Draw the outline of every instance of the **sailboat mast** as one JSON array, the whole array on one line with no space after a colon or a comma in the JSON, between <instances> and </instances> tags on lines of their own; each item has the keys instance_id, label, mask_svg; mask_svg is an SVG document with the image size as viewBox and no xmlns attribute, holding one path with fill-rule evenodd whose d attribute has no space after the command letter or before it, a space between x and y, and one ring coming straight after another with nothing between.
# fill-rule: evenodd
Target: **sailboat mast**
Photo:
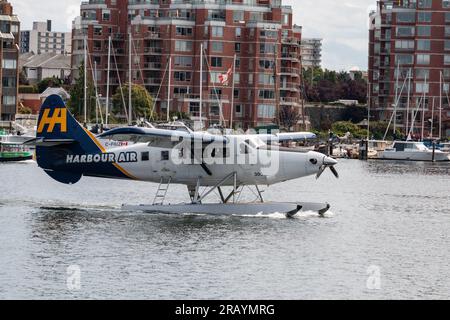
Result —
<instances>
[{"instance_id":1,"label":"sailboat mast","mask_svg":"<svg viewBox=\"0 0 450 320\"><path fill-rule=\"evenodd\" d=\"M172 65L172 57L169 57L169 69L168 80L167 97L167 122L170 122L170 103L171 85Z\"/></svg>"},{"instance_id":2,"label":"sailboat mast","mask_svg":"<svg viewBox=\"0 0 450 320\"><path fill-rule=\"evenodd\" d=\"M425 140L424 139L424 138L425 114L426 97L426 95L427 97L425 88L427 87L427 77L425 77L425 86L423 92L424 90L424 95L422 109L422 120L421 137L421 141Z\"/></svg>"},{"instance_id":3,"label":"sailboat mast","mask_svg":"<svg viewBox=\"0 0 450 320\"><path fill-rule=\"evenodd\" d=\"M88 64L87 57L87 36L85 36L84 41L84 124L86 128L87 126L87 62Z\"/></svg>"},{"instance_id":4,"label":"sailboat mast","mask_svg":"<svg viewBox=\"0 0 450 320\"><path fill-rule=\"evenodd\" d=\"M369 81L368 83L368 110L367 127L367 139L369 142L370 138L370 123L371 105L371 85ZM303 116L304 118L304 115Z\"/></svg>"},{"instance_id":5,"label":"sailboat mast","mask_svg":"<svg viewBox=\"0 0 450 320\"><path fill-rule=\"evenodd\" d=\"M432 106L431 123L430 139L431 138L433 138L434 124L434 119L435 103L435 98L433 95Z\"/></svg>"},{"instance_id":6,"label":"sailboat mast","mask_svg":"<svg viewBox=\"0 0 450 320\"><path fill-rule=\"evenodd\" d=\"M231 103L231 110L230 125L230 129L233 129L233 125L234 111L235 110L234 103L234 99L235 83L234 79L236 70L236 64L237 56L236 54L234 55L233 66L232 84Z\"/></svg>"},{"instance_id":7,"label":"sailboat mast","mask_svg":"<svg viewBox=\"0 0 450 320\"><path fill-rule=\"evenodd\" d=\"M442 138L442 89L443 83L442 85L443 75L441 70L440 75L440 93L439 100L440 98L439 105L439 140Z\"/></svg>"},{"instance_id":8,"label":"sailboat mast","mask_svg":"<svg viewBox=\"0 0 450 320\"><path fill-rule=\"evenodd\" d=\"M200 92L199 109L200 117L199 115L201 129L203 129L202 109L203 105L202 107L203 98L202 100L203 88L203 43L201 43L200 48Z\"/></svg>"},{"instance_id":9,"label":"sailboat mast","mask_svg":"<svg viewBox=\"0 0 450 320\"><path fill-rule=\"evenodd\" d=\"M94 82L95 86L96 102L96 109L95 107L96 113L96 125L98 125L98 106L99 108L98 99L98 95L97 78L97 63L98 62L94 61Z\"/></svg>"},{"instance_id":10,"label":"sailboat mast","mask_svg":"<svg viewBox=\"0 0 450 320\"><path fill-rule=\"evenodd\" d=\"M105 122L106 126L108 126L109 114L109 104L110 84L110 74L111 54L111 36L109 36L108 43L108 58L107 75L107 79L106 98L106 105L105 110L106 114L106 118Z\"/></svg>"},{"instance_id":11,"label":"sailboat mast","mask_svg":"<svg viewBox=\"0 0 450 320\"><path fill-rule=\"evenodd\" d=\"M394 114L394 126L393 124L394 135L395 135L397 127L397 116L398 98L399 80L399 75L400 71L399 62L397 62L397 69L396 82L395 95Z\"/></svg>"},{"instance_id":12,"label":"sailboat mast","mask_svg":"<svg viewBox=\"0 0 450 320\"><path fill-rule=\"evenodd\" d=\"M410 67L408 74L408 84L407 101L407 109L406 116L407 114L406 121L406 130L408 134L409 126L409 117L410 103L411 85L412 72ZM407 136L407 141L409 137L409 133Z\"/></svg>"},{"instance_id":13,"label":"sailboat mast","mask_svg":"<svg viewBox=\"0 0 450 320\"><path fill-rule=\"evenodd\" d=\"M132 35L130 31L129 36L129 83L128 90L129 88L128 97L128 105L129 109L128 116L129 116L128 123L131 127L132 123Z\"/></svg>"}]
</instances>

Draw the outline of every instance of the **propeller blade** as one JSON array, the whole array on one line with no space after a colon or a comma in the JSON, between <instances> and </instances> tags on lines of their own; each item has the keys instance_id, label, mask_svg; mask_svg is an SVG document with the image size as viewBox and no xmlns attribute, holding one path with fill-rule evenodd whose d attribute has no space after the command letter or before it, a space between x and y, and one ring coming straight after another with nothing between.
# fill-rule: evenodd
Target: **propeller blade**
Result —
<instances>
[{"instance_id":1,"label":"propeller blade","mask_svg":"<svg viewBox=\"0 0 450 320\"><path fill-rule=\"evenodd\" d=\"M332 172L337 179L339 179L339 177L340 177L338 172L337 171L334 166L331 166L329 167Z\"/></svg>"},{"instance_id":2,"label":"propeller blade","mask_svg":"<svg viewBox=\"0 0 450 320\"><path fill-rule=\"evenodd\" d=\"M326 166L321 166L319 171L316 176L316 180L319 179L325 170L326 168Z\"/></svg>"}]
</instances>

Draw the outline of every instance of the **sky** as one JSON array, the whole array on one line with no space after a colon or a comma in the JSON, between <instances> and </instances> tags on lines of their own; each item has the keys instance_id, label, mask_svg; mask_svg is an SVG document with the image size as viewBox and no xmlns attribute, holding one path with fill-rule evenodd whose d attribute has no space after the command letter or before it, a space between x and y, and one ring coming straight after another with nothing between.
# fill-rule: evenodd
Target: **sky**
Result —
<instances>
[{"instance_id":1,"label":"sky","mask_svg":"<svg viewBox=\"0 0 450 320\"><path fill-rule=\"evenodd\" d=\"M375 8L376 0L283 0L283 5L292 5L294 13L294 23L303 26L303 37L318 37L323 39L323 67L333 70L349 70L355 66L362 70L367 70L368 32L368 18L370 10ZM31 29L33 21L40 21L53 20L53 31L70 31L73 18L79 14L79 7L82 0L8 0L13 4L15 13L19 15L22 24L21 30Z\"/></svg>"}]
</instances>

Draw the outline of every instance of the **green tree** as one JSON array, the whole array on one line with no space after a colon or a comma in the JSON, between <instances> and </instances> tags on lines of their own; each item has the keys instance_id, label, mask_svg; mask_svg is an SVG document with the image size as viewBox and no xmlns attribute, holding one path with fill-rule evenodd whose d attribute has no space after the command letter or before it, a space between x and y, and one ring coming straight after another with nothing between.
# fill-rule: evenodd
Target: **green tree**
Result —
<instances>
[{"instance_id":1,"label":"green tree","mask_svg":"<svg viewBox=\"0 0 450 320\"><path fill-rule=\"evenodd\" d=\"M68 103L68 107L72 114L74 114L78 120L84 120L84 64L83 62L79 68L79 76L76 80L70 91L71 98ZM95 97L95 91L94 86L92 81L88 77L87 90L87 113L89 118L92 118L95 114L95 108L96 104Z\"/></svg>"},{"instance_id":2,"label":"green tree","mask_svg":"<svg viewBox=\"0 0 450 320\"><path fill-rule=\"evenodd\" d=\"M143 117L148 118L154 118L155 116L152 109L154 104L153 98L145 88L145 87L133 83L132 88L132 118L134 119ZM116 92L112 98L113 107L112 112L115 119L123 118L127 111L128 113L129 89L129 84L125 84L122 88L118 88Z\"/></svg>"},{"instance_id":3,"label":"green tree","mask_svg":"<svg viewBox=\"0 0 450 320\"><path fill-rule=\"evenodd\" d=\"M348 132L352 134L353 137L358 138L362 138L367 137L367 131L366 129L362 129L355 124L351 122L347 122L341 121L342 122L337 122L332 125L332 132L339 136L345 136Z\"/></svg>"},{"instance_id":4,"label":"green tree","mask_svg":"<svg viewBox=\"0 0 450 320\"><path fill-rule=\"evenodd\" d=\"M39 93L43 93L47 88L57 88L61 87L63 83L60 79L53 77L49 78L46 78L41 81L37 84L37 86Z\"/></svg>"},{"instance_id":5,"label":"green tree","mask_svg":"<svg viewBox=\"0 0 450 320\"><path fill-rule=\"evenodd\" d=\"M287 106L283 106L280 111L279 116L280 123L282 127L288 131L292 131L292 128L296 126L299 120L302 118L300 114L296 108Z\"/></svg>"}]
</instances>

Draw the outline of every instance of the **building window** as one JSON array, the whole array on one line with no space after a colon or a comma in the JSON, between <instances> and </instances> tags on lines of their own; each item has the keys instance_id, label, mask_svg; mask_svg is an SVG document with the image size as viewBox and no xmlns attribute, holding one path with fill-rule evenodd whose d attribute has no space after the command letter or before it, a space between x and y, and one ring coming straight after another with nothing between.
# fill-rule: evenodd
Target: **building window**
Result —
<instances>
[{"instance_id":1,"label":"building window","mask_svg":"<svg viewBox=\"0 0 450 320\"><path fill-rule=\"evenodd\" d=\"M174 77L175 81L180 81L182 82L187 81L191 81L191 72L174 71Z\"/></svg>"},{"instance_id":2,"label":"building window","mask_svg":"<svg viewBox=\"0 0 450 320\"><path fill-rule=\"evenodd\" d=\"M11 59L6 59L2 60L2 68L5 69L16 69L17 67L17 60Z\"/></svg>"},{"instance_id":3,"label":"building window","mask_svg":"<svg viewBox=\"0 0 450 320\"><path fill-rule=\"evenodd\" d=\"M188 52L192 51L192 42L190 41L183 41L177 40L175 43L175 50L178 52Z\"/></svg>"},{"instance_id":4,"label":"building window","mask_svg":"<svg viewBox=\"0 0 450 320\"><path fill-rule=\"evenodd\" d=\"M450 40L445 40L444 47L445 50L448 51L450 50Z\"/></svg>"},{"instance_id":5,"label":"building window","mask_svg":"<svg viewBox=\"0 0 450 320\"><path fill-rule=\"evenodd\" d=\"M236 84L240 84L240 75L239 73L235 73L233 79L234 77L234 83Z\"/></svg>"},{"instance_id":6,"label":"building window","mask_svg":"<svg viewBox=\"0 0 450 320\"><path fill-rule=\"evenodd\" d=\"M258 75L259 79L259 84L266 85L274 85L275 83L274 79L274 75L272 74L261 74L261 73Z\"/></svg>"},{"instance_id":7,"label":"building window","mask_svg":"<svg viewBox=\"0 0 450 320\"><path fill-rule=\"evenodd\" d=\"M423 51L430 51L431 49L431 41L429 40L418 40L417 43L417 49Z\"/></svg>"},{"instance_id":8,"label":"building window","mask_svg":"<svg viewBox=\"0 0 450 320\"><path fill-rule=\"evenodd\" d=\"M111 14L110 10L103 10L102 15L103 21L110 21L111 15Z\"/></svg>"},{"instance_id":9,"label":"building window","mask_svg":"<svg viewBox=\"0 0 450 320\"><path fill-rule=\"evenodd\" d=\"M212 52L222 53L223 51L223 42L212 42L212 44L211 48Z\"/></svg>"},{"instance_id":10,"label":"building window","mask_svg":"<svg viewBox=\"0 0 450 320\"><path fill-rule=\"evenodd\" d=\"M244 19L244 11L234 11L233 14L233 18L234 22L245 22Z\"/></svg>"},{"instance_id":11,"label":"building window","mask_svg":"<svg viewBox=\"0 0 450 320\"><path fill-rule=\"evenodd\" d=\"M199 102L190 102L189 107L189 112L193 117L199 116L200 112Z\"/></svg>"},{"instance_id":12,"label":"building window","mask_svg":"<svg viewBox=\"0 0 450 320\"><path fill-rule=\"evenodd\" d=\"M219 78L222 73L218 72L210 72L210 82L216 84L222 83L221 82Z\"/></svg>"},{"instance_id":13,"label":"building window","mask_svg":"<svg viewBox=\"0 0 450 320\"><path fill-rule=\"evenodd\" d=\"M400 23L411 23L415 22L415 12L398 12L397 15L397 22Z\"/></svg>"},{"instance_id":14,"label":"building window","mask_svg":"<svg viewBox=\"0 0 450 320\"><path fill-rule=\"evenodd\" d=\"M432 20L432 13L430 12L419 12L418 15L418 22L425 23L430 23Z\"/></svg>"},{"instance_id":15,"label":"building window","mask_svg":"<svg viewBox=\"0 0 450 320\"><path fill-rule=\"evenodd\" d=\"M414 47L415 45L413 40L396 40L395 43L395 48L398 49L414 49Z\"/></svg>"},{"instance_id":16,"label":"building window","mask_svg":"<svg viewBox=\"0 0 450 320\"><path fill-rule=\"evenodd\" d=\"M253 85L254 79L254 74L252 73L250 74L248 74L248 84Z\"/></svg>"},{"instance_id":17,"label":"building window","mask_svg":"<svg viewBox=\"0 0 450 320\"><path fill-rule=\"evenodd\" d=\"M261 118L273 119L275 116L275 109L276 109L274 105L258 105L258 117Z\"/></svg>"},{"instance_id":18,"label":"building window","mask_svg":"<svg viewBox=\"0 0 450 320\"><path fill-rule=\"evenodd\" d=\"M417 64L423 65L427 65L430 64L430 55L422 54L418 54L417 57Z\"/></svg>"},{"instance_id":19,"label":"building window","mask_svg":"<svg viewBox=\"0 0 450 320\"><path fill-rule=\"evenodd\" d=\"M395 60L396 58L396 64L400 65L409 64L413 64L414 62L414 56L410 54L399 54L401 55L396 55Z\"/></svg>"},{"instance_id":20,"label":"building window","mask_svg":"<svg viewBox=\"0 0 450 320\"><path fill-rule=\"evenodd\" d=\"M397 27L396 29L396 33L397 37L407 37L414 36L415 34L415 27Z\"/></svg>"},{"instance_id":21,"label":"building window","mask_svg":"<svg viewBox=\"0 0 450 320\"><path fill-rule=\"evenodd\" d=\"M190 36L194 33L193 32L192 28L180 27L176 27L176 35L181 36Z\"/></svg>"},{"instance_id":22,"label":"building window","mask_svg":"<svg viewBox=\"0 0 450 320\"><path fill-rule=\"evenodd\" d=\"M450 65L450 55L444 55L444 64L446 65Z\"/></svg>"},{"instance_id":23,"label":"building window","mask_svg":"<svg viewBox=\"0 0 450 320\"><path fill-rule=\"evenodd\" d=\"M419 79L430 79L430 70L426 69L417 69L415 70L416 74L416 78Z\"/></svg>"},{"instance_id":24,"label":"building window","mask_svg":"<svg viewBox=\"0 0 450 320\"><path fill-rule=\"evenodd\" d=\"M429 93L429 83L416 83L416 92L419 93Z\"/></svg>"},{"instance_id":25,"label":"building window","mask_svg":"<svg viewBox=\"0 0 450 320\"><path fill-rule=\"evenodd\" d=\"M260 53L263 54L274 54L275 52L275 44L271 43L263 43L265 44L260 44Z\"/></svg>"},{"instance_id":26,"label":"building window","mask_svg":"<svg viewBox=\"0 0 450 320\"><path fill-rule=\"evenodd\" d=\"M442 7L445 8L450 8L450 0L443 0L442 3Z\"/></svg>"},{"instance_id":27,"label":"building window","mask_svg":"<svg viewBox=\"0 0 450 320\"><path fill-rule=\"evenodd\" d=\"M262 69L272 69L273 71L275 64L273 60L260 60L259 63L259 67Z\"/></svg>"},{"instance_id":28,"label":"building window","mask_svg":"<svg viewBox=\"0 0 450 320\"><path fill-rule=\"evenodd\" d=\"M432 4L432 0L419 0L418 3L418 7L421 8L431 8Z\"/></svg>"},{"instance_id":29,"label":"building window","mask_svg":"<svg viewBox=\"0 0 450 320\"><path fill-rule=\"evenodd\" d=\"M243 112L243 110L242 105L238 104L240 105L236 105L235 108L235 114L238 116L242 116Z\"/></svg>"},{"instance_id":30,"label":"building window","mask_svg":"<svg viewBox=\"0 0 450 320\"><path fill-rule=\"evenodd\" d=\"M275 99L275 92L272 90L259 90L259 99Z\"/></svg>"},{"instance_id":31,"label":"building window","mask_svg":"<svg viewBox=\"0 0 450 320\"><path fill-rule=\"evenodd\" d=\"M429 26L418 26L417 33L418 36L428 37L431 36L431 27Z\"/></svg>"},{"instance_id":32,"label":"building window","mask_svg":"<svg viewBox=\"0 0 450 320\"><path fill-rule=\"evenodd\" d=\"M174 64L175 66L190 67L193 65L193 58L189 56L176 56L174 59Z\"/></svg>"},{"instance_id":33,"label":"building window","mask_svg":"<svg viewBox=\"0 0 450 320\"><path fill-rule=\"evenodd\" d=\"M223 59L222 57L212 57L211 60L211 66L214 67L222 67Z\"/></svg>"},{"instance_id":34,"label":"building window","mask_svg":"<svg viewBox=\"0 0 450 320\"><path fill-rule=\"evenodd\" d=\"M224 28L219 26L213 26L212 29L212 36L215 37L223 37L224 35Z\"/></svg>"},{"instance_id":35,"label":"building window","mask_svg":"<svg viewBox=\"0 0 450 320\"><path fill-rule=\"evenodd\" d=\"M16 103L16 97L14 96L3 96L3 105L15 105Z\"/></svg>"},{"instance_id":36,"label":"building window","mask_svg":"<svg viewBox=\"0 0 450 320\"><path fill-rule=\"evenodd\" d=\"M242 36L242 29L239 27L235 29L235 36L238 38Z\"/></svg>"},{"instance_id":37,"label":"building window","mask_svg":"<svg viewBox=\"0 0 450 320\"><path fill-rule=\"evenodd\" d=\"M240 53L241 51L241 43L235 43L235 51L236 53Z\"/></svg>"}]
</instances>

